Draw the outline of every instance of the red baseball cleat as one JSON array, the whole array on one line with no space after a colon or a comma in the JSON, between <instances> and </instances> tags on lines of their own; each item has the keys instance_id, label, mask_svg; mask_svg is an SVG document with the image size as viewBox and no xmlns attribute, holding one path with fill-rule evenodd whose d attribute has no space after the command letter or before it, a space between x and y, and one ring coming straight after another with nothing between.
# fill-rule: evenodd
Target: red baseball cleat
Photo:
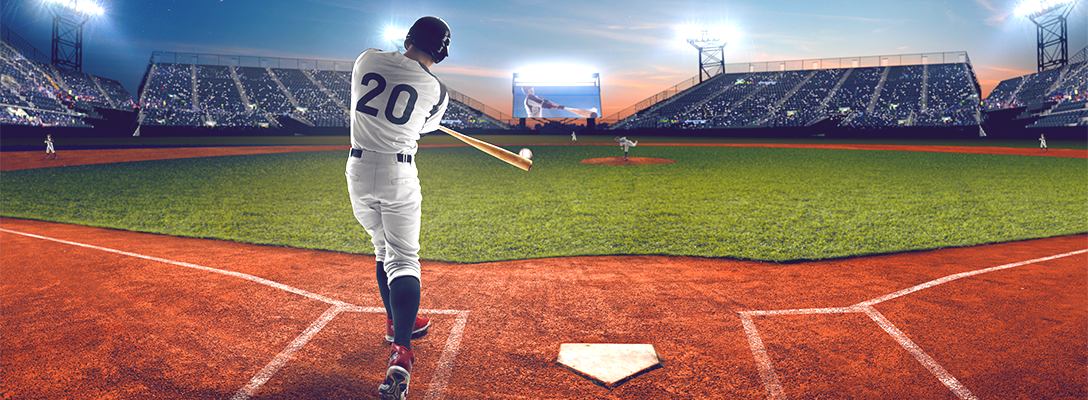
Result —
<instances>
[{"instance_id":1,"label":"red baseball cleat","mask_svg":"<svg viewBox=\"0 0 1088 400\"><path fill-rule=\"evenodd\" d=\"M378 390L382 400L405 400L409 389L411 369L414 362L414 354L411 350L393 343L390 350L390 357L385 378Z\"/></svg>"},{"instance_id":2,"label":"red baseball cleat","mask_svg":"<svg viewBox=\"0 0 1088 400\"><path fill-rule=\"evenodd\" d=\"M415 321L412 337L414 338L425 335L430 325L430 320L426 318L417 317ZM387 319L385 339L389 342L394 342L394 336L393 319Z\"/></svg>"}]
</instances>

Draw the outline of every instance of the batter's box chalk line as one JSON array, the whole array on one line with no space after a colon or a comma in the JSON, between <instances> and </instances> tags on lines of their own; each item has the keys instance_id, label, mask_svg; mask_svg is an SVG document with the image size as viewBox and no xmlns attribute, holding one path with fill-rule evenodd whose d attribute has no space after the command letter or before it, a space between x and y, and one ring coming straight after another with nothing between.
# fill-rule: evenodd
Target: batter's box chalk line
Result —
<instances>
[{"instance_id":1,"label":"batter's box chalk line","mask_svg":"<svg viewBox=\"0 0 1088 400\"><path fill-rule=\"evenodd\" d=\"M214 273L239 278L299 295L304 297L332 305L328 309L276 356L230 399L235 400L245 400L251 397L281 368L301 349L305 346L330 322L343 312L385 313L384 308L358 306L252 275L219 269L97 246L0 228L0 232L8 233L131 257ZM448 380L453 368L463 333L467 322L469 310L420 309L418 313L426 315L455 315L456 319L452 327L425 396L424 400L441 400L445 396Z\"/></svg>"},{"instance_id":2,"label":"batter's box chalk line","mask_svg":"<svg viewBox=\"0 0 1088 400\"><path fill-rule=\"evenodd\" d=\"M1088 249L1076 251L983 269L950 275L889 294L846 307L775 310L751 311L742 311L738 312L768 398L772 400L781 400L787 398L754 322L752 316L761 316L862 313L868 316L959 398L977 400L975 396L953 376L872 306L922 290L963 278L1076 255L1088 253Z\"/></svg>"}]
</instances>

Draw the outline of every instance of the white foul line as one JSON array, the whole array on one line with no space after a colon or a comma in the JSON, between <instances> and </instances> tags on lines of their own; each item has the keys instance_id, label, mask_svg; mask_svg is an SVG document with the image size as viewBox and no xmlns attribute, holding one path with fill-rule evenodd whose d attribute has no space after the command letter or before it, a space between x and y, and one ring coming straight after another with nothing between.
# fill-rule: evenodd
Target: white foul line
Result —
<instances>
[{"instance_id":1,"label":"white foul line","mask_svg":"<svg viewBox=\"0 0 1088 400\"><path fill-rule=\"evenodd\" d=\"M983 269L950 275L886 295L865 301L846 307L753 311L740 311L739 314L769 400L786 400L783 388L752 318L753 315L760 316L796 315L854 313L864 313L872 319L948 388L961 399L970 400L978 400L975 396L944 368L899 330L872 306L883 302L958 279L1080 254L1088 253L1088 249L1076 251Z\"/></svg>"},{"instance_id":2,"label":"white foul line","mask_svg":"<svg viewBox=\"0 0 1088 400\"><path fill-rule=\"evenodd\" d=\"M745 313L741 313L741 318L743 326L759 370L760 377L764 383L764 387L768 394L768 398L772 400L780 400L786 398L779 380L757 330L749 314Z\"/></svg>"},{"instance_id":3,"label":"white foul line","mask_svg":"<svg viewBox=\"0 0 1088 400\"><path fill-rule=\"evenodd\" d=\"M13 231L6 229L0 228L0 231L50 241L107 252L189 268L211 272L245 279L259 284L272 287L303 296L318 301L342 307L351 306L350 304L276 282L255 276L243 273L212 268L189 263L181 262L150 256L86 244L32 234Z\"/></svg>"},{"instance_id":4,"label":"white foul line","mask_svg":"<svg viewBox=\"0 0 1088 400\"><path fill-rule=\"evenodd\" d=\"M915 358L947 387L961 399L968 400L979 400L954 377L930 356L898 329L880 313L871 307L866 307L865 311L868 316L876 322L905 349L912 354Z\"/></svg>"},{"instance_id":5,"label":"white foul line","mask_svg":"<svg viewBox=\"0 0 1088 400\"><path fill-rule=\"evenodd\" d=\"M967 277L1021 266L1085 253L1088 252L1088 249L1076 251L1009 264L974 271L970 271L951 275L931 281L893 293L863 302L856 304L859 306L870 306L908 294L941 284Z\"/></svg>"},{"instance_id":6,"label":"white foul line","mask_svg":"<svg viewBox=\"0 0 1088 400\"><path fill-rule=\"evenodd\" d=\"M467 323L468 311L462 311L457 314L458 316L451 330L441 357L437 365L429 388L426 394L425 400L443 400L448 380L455 362L464 329Z\"/></svg>"},{"instance_id":7,"label":"white foul line","mask_svg":"<svg viewBox=\"0 0 1088 400\"><path fill-rule=\"evenodd\" d=\"M230 400L244 400L248 399L262 386L284 365L290 360L297 351L303 347L326 325L339 314L344 311L343 307L333 305L324 314L315 321L301 334L287 346L287 348L274 357L272 361L253 377L250 382L237 392Z\"/></svg>"},{"instance_id":8,"label":"white foul line","mask_svg":"<svg viewBox=\"0 0 1088 400\"><path fill-rule=\"evenodd\" d=\"M337 316L344 312L384 313L385 309L381 307L361 307L255 276L238 272L224 270L97 246L0 228L0 232L4 232L122 255L189 268L236 277L289 292L332 305L285 349L278 354L240 390L230 400L247 400L265 383L322 329ZM444 398L446 387L459 347L469 311L464 310L419 309L419 314L441 314L458 316L451 331L426 395L426 399L440 400Z\"/></svg>"}]
</instances>

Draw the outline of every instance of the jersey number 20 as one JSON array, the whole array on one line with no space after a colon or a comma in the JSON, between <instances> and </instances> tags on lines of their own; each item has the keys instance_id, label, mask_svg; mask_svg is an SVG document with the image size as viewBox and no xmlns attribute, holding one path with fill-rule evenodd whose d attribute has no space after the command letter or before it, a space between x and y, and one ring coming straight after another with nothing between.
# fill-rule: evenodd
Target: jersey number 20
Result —
<instances>
[{"instance_id":1,"label":"jersey number 20","mask_svg":"<svg viewBox=\"0 0 1088 400\"><path fill-rule=\"evenodd\" d=\"M385 108L384 115L387 120L395 125L402 125L408 122L414 109L418 96L417 91L411 86L404 84L400 84L393 87L387 104ZM377 81L377 86L369 91L360 98L356 104L355 110L365 114L377 117L379 112L377 108L367 105L370 101L384 92L387 85L386 80L383 76L377 73L371 72L363 75L361 84L368 87L371 81ZM408 98L402 115L398 117L394 115L394 109L398 99L402 93L408 93Z\"/></svg>"}]
</instances>

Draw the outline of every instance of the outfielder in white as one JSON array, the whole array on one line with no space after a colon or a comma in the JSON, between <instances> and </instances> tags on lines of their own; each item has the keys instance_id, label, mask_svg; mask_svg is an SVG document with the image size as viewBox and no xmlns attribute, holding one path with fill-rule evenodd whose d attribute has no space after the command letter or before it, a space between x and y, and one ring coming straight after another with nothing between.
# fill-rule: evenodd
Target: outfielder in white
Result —
<instances>
[{"instance_id":1,"label":"outfielder in white","mask_svg":"<svg viewBox=\"0 0 1088 400\"><path fill-rule=\"evenodd\" d=\"M1048 148L1046 142L1045 135L1041 134L1039 139L1040 143L1040 149L1045 152L1048 152Z\"/></svg>"},{"instance_id":2,"label":"outfielder in white","mask_svg":"<svg viewBox=\"0 0 1088 400\"><path fill-rule=\"evenodd\" d=\"M378 388L381 399L402 399L407 395L414 357L411 347L412 335L424 333L431 321L417 317L421 292L419 259L422 194L415 161L418 140L426 133L436 131L449 102L446 86L428 69L447 56L450 33L446 22L434 17L418 19L405 38L405 53L367 49L356 59L352 73L350 130L352 149L346 165L346 177L354 216L371 237L376 259L376 278L387 316L386 341L392 341L385 378Z\"/></svg>"},{"instance_id":3,"label":"outfielder in white","mask_svg":"<svg viewBox=\"0 0 1088 400\"><path fill-rule=\"evenodd\" d=\"M46 157L47 157L52 153L54 159L58 158L57 157L54 147L54 143L52 137L51 139L51 134L47 134L47 138L44 142L46 145Z\"/></svg>"},{"instance_id":4,"label":"outfielder in white","mask_svg":"<svg viewBox=\"0 0 1088 400\"><path fill-rule=\"evenodd\" d=\"M628 155L629 147L637 146L638 141L631 141L624 137L616 137L615 139L624 150L624 156L623 160L626 161L628 160Z\"/></svg>"}]
</instances>

